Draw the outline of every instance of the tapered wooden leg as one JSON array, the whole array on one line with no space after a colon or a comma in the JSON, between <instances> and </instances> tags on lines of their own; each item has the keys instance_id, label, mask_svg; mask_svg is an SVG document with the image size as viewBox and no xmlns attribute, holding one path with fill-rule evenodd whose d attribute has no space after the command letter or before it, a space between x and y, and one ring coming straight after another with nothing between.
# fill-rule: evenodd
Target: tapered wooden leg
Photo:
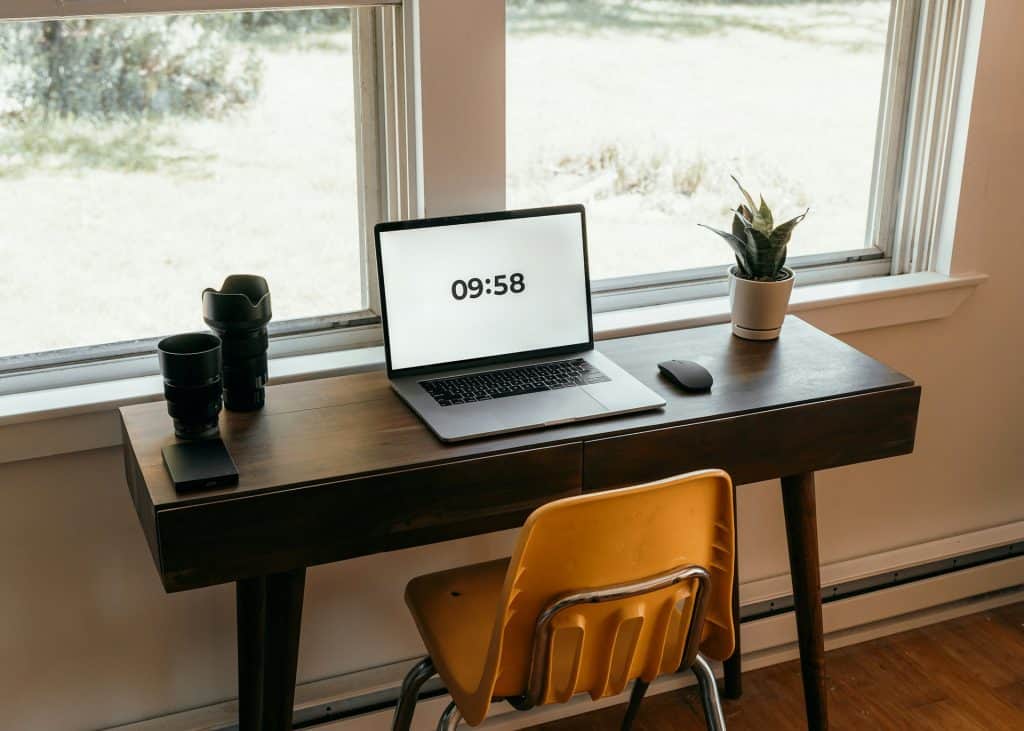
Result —
<instances>
[{"instance_id":1,"label":"tapered wooden leg","mask_svg":"<svg viewBox=\"0 0 1024 731\"><path fill-rule=\"evenodd\" d=\"M237 648L239 697L239 731L257 731L261 724L260 710L262 701L263 681L263 646L266 610L266 581L264 576L238 581L236 587Z\"/></svg>"},{"instance_id":2,"label":"tapered wooden leg","mask_svg":"<svg viewBox=\"0 0 1024 731\"><path fill-rule=\"evenodd\" d=\"M814 474L805 473L782 478L782 492L799 643L802 676L808 727L813 731L823 731L828 728L826 685L821 600Z\"/></svg>"},{"instance_id":3,"label":"tapered wooden leg","mask_svg":"<svg viewBox=\"0 0 1024 731\"><path fill-rule=\"evenodd\" d=\"M267 599L262 710L263 731L284 731L291 730L304 590L305 568L267 576Z\"/></svg>"},{"instance_id":4,"label":"tapered wooden leg","mask_svg":"<svg viewBox=\"0 0 1024 731\"><path fill-rule=\"evenodd\" d=\"M267 576L239 581L236 586L239 676L239 731L287 731L291 729L305 576L305 568Z\"/></svg>"},{"instance_id":5,"label":"tapered wooden leg","mask_svg":"<svg viewBox=\"0 0 1024 731\"><path fill-rule=\"evenodd\" d=\"M725 696L730 699L738 699L742 696L741 663L740 625L739 581L739 560L738 529L734 533L736 543L734 550L734 577L732 591L732 605L733 629L735 644L733 654L724 661L724 678ZM737 514L736 507L737 503L736 492L734 487L733 497L734 526Z\"/></svg>"}]
</instances>

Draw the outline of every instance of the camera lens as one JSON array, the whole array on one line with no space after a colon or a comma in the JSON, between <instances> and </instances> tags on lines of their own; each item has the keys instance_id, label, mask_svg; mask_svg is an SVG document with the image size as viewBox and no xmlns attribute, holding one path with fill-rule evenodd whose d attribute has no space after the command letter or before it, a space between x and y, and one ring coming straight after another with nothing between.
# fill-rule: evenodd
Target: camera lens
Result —
<instances>
[{"instance_id":1,"label":"camera lens","mask_svg":"<svg viewBox=\"0 0 1024 731\"><path fill-rule=\"evenodd\" d=\"M207 333L191 333L166 337L157 344L159 362L164 381L164 394L167 401L168 412L173 421L176 436L182 439L201 439L218 435L218 418L222 407L221 352L221 341L217 336Z\"/></svg>"},{"instance_id":2,"label":"camera lens","mask_svg":"<svg viewBox=\"0 0 1024 731\"><path fill-rule=\"evenodd\" d=\"M220 291L210 288L203 291L203 319L221 338L223 345L223 383L225 407L233 411L250 411L262 408L265 402L265 387L268 375L267 360L268 335L266 326L271 318L271 311L269 287L263 277L252 275L231 275L225 279Z\"/></svg>"}]
</instances>

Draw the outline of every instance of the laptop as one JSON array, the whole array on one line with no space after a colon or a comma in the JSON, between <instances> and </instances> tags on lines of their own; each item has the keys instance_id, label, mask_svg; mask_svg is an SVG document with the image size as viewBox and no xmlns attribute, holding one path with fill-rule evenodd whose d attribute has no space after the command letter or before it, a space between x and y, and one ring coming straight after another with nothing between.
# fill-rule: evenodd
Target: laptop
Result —
<instances>
[{"instance_id":1,"label":"laptop","mask_svg":"<svg viewBox=\"0 0 1024 731\"><path fill-rule=\"evenodd\" d=\"M383 319L387 374L394 389L442 441L452 442L657 408L665 404L663 399L594 348L584 206L572 205L376 224L374 231Z\"/></svg>"}]
</instances>

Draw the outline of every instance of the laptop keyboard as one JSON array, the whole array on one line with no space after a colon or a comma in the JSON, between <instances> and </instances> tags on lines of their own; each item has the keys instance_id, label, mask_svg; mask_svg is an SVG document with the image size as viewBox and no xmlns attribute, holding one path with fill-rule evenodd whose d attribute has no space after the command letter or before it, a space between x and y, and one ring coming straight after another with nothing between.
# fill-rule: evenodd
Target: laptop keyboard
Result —
<instances>
[{"instance_id":1,"label":"laptop keyboard","mask_svg":"<svg viewBox=\"0 0 1024 731\"><path fill-rule=\"evenodd\" d=\"M549 362L453 377L421 381L420 385L442 406L461 404L591 384L609 381L609 377L582 358Z\"/></svg>"}]
</instances>

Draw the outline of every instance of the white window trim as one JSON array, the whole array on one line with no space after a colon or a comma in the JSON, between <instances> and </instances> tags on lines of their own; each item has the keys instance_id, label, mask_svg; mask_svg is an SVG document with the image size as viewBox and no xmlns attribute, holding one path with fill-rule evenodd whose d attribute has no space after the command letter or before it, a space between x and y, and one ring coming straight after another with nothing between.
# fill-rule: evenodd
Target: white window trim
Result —
<instances>
[{"instance_id":1,"label":"white window trim","mask_svg":"<svg viewBox=\"0 0 1024 731\"><path fill-rule=\"evenodd\" d=\"M0 18L10 19L33 20L109 15L211 12L300 8L327 8L343 6L352 7L399 4L402 0L8 0L0 13Z\"/></svg>"},{"instance_id":2,"label":"white window trim","mask_svg":"<svg viewBox=\"0 0 1024 731\"><path fill-rule=\"evenodd\" d=\"M402 0L15 0L0 8L0 21L55 19L89 16L337 7L348 7L352 9L353 71L359 228L362 240L360 250L364 307L356 311L271 322L270 327L272 357L365 345L365 327L379 323L379 300L372 230L373 224L395 214L387 206L394 196L386 193L386 186L400 169L396 162L384 158L395 153L386 146L382 132L387 124L394 133L394 115L389 113L397 95L405 95L405 89L386 73L382 59L385 55L381 38L383 19L400 18ZM0 395L19 389L95 382L151 372L152 354L159 336L149 338L0 357ZM401 34L396 41L401 49Z\"/></svg>"},{"instance_id":3,"label":"white window trim","mask_svg":"<svg viewBox=\"0 0 1024 731\"><path fill-rule=\"evenodd\" d=\"M893 0L888 48L881 95L871 203L864 249L794 257L791 262L798 273L798 286L918 271L950 272L941 255L951 249L974 70L984 8L984 0ZM475 0L471 25L477 37L494 36L491 43L467 42L463 0L405 0L412 23L408 26L416 77L415 128L420 145L418 162L420 215L446 215L506 207L505 157L492 154L507 147L505 115L487 115L479 110L505 110L504 40L505 0ZM724 266L594 281L594 312L603 312L720 296L727 290ZM911 251L935 252L927 257L913 255L914 267L903 263ZM467 166L463 152L467 148L475 153ZM915 203L922 199L929 201L925 208Z\"/></svg>"},{"instance_id":4,"label":"white window trim","mask_svg":"<svg viewBox=\"0 0 1024 731\"><path fill-rule=\"evenodd\" d=\"M876 245L890 254L893 274L932 271L949 272L966 137L985 4L984 0L941 0L923 3L918 0L893 0L877 137L873 181L874 194L868 216L868 231L878 231Z\"/></svg>"}]
</instances>

